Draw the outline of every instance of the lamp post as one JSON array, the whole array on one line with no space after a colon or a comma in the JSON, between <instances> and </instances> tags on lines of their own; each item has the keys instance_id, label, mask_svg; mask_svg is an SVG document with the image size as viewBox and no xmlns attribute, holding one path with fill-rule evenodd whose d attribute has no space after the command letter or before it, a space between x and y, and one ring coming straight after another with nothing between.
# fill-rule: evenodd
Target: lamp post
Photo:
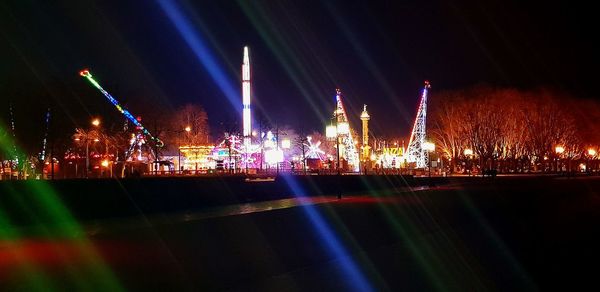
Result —
<instances>
[{"instance_id":1,"label":"lamp post","mask_svg":"<svg viewBox=\"0 0 600 292\"><path fill-rule=\"evenodd\" d=\"M86 145L86 160L85 177L88 178L89 169L90 165L89 154L89 141L90 143L89 131L84 137ZM94 127L99 127L100 123L100 119L96 118L92 120L91 123ZM98 138L94 138L94 142L98 142L99 140ZM81 138L79 138L74 139L77 140Z\"/></svg>"},{"instance_id":2,"label":"lamp post","mask_svg":"<svg viewBox=\"0 0 600 292\"><path fill-rule=\"evenodd\" d=\"M275 143L276 152L277 154L277 158L279 157L279 142L280 144L279 137L279 130L278 123L276 123ZM276 175L279 176L279 170L280 164L279 160L280 159L276 159Z\"/></svg>"},{"instance_id":3,"label":"lamp post","mask_svg":"<svg viewBox=\"0 0 600 292\"><path fill-rule=\"evenodd\" d=\"M340 174L340 160L339 139L338 116L339 114L337 108L335 109L333 118L335 119L335 126L331 125L326 128L326 137L330 139L335 139L336 141L336 153L337 161L336 165L337 182L338 187L337 196L338 199L341 199L341 195Z\"/></svg>"},{"instance_id":4,"label":"lamp post","mask_svg":"<svg viewBox=\"0 0 600 292\"><path fill-rule=\"evenodd\" d=\"M555 152L557 156L556 157L556 170L558 174L559 172L559 160L560 156L565 150L563 146L556 146L555 148Z\"/></svg>"},{"instance_id":5,"label":"lamp post","mask_svg":"<svg viewBox=\"0 0 600 292\"><path fill-rule=\"evenodd\" d=\"M112 177L112 167L109 169L108 168L110 164L110 162L106 159L105 159L101 162L101 166L106 169L102 172L109 170L108 171L110 171L109 177Z\"/></svg>"},{"instance_id":6,"label":"lamp post","mask_svg":"<svg viewBox=\"0 0 600 292\"><path fill-rule=\"evenodd\" d=\"M85 178L88 178L89 162L89 140L86 136L85 140L86 146L86 161L85 174Z\"/></svg>"},{"instance_id":7,"label":"lamp post","mask_svg":"<svg viewBox=\"0 0 600 292\"><path fill-rule=\"evenodd\" d=\"M181 165L181 137L179 137L178 142L178 160L179 174L182 174L183 172L183 168ZM184 131L188 133L189 134L191 130L191 128L190 126L186 126L183 130L177 131L177 133L183 133Z\"/></svg>"},{"instance_id":8,"label":"lamp post","mask_svg":"<svg viewBox=\"0 0 600 292\"><path fill-rule=\"evenodd\" d=\"M587 150L588 156L588 162L586 164L586 172L591 173L590 160L594 159L593 158L596 154L596 150L592 148L590 148Z\"/></svg>"},{"instance_id":9,"label":"lamp post","mask_svg":"<svg viewBox=\"0 0 600 292\"><path fill-rule=\"evenodd\" d=\"M338 130L337 115L333 115L335 116L333 117L336 121L335 125L331 125L326 128L326 137L331 140L335 139L336 141L336 168L338 175L339 173L339 166L340 162L339 149L339 139Z\"/></svg>"},{"instance_id":10,"label":"lamp post","mask_svg":"<svg viewBox=\"0 0 600 292\"><path fill-rule=\"evenodd\" d=\"M336 125L335 123L336 131L336 138L335 136L336 142L336 150L337 162L336 167L338 176L339 176L341 171L340 168L340 155L339 134L338 121L337 110L335 119Z\"/></svg>"},{"instance_id":11,"label":"lamp post","mask_svg":"<svg viewBox=\"0 0 600 292\"><path fill-rule=\"evenodd\" d=\"M472 169L472 163L471 159L473 154L473 151L470 149L465 149L464 151L464 155L466 156L468 160L467 161L469 165L469 176L471 175Z\"/></svg>"},{"instance_id":12,"label":"lamp post","mask_svg":"<svg viewBox=\"0 0 600 292\"><path fill-rule=\"evenodd\" d=\"M429 177L431 177L431 164L430 153L434 151L435 149L435 144L430 142L426 142L423 144L423 148L427 151L428 155L428 159Z\"/></svg>"},{"instance_id":13,"label":"lamp post","mask_svg":"<svg viewBox=\"0 0 600 292\"><path fill-rule=\"evenodd\" d=\"M283 138L281 142L282 154L283 154L282 157L283 159L281 160L285 161L285 152L287 151L289 154L289 150L291 147L291 142L289 138Z\"/></svg>"}]
</instances>

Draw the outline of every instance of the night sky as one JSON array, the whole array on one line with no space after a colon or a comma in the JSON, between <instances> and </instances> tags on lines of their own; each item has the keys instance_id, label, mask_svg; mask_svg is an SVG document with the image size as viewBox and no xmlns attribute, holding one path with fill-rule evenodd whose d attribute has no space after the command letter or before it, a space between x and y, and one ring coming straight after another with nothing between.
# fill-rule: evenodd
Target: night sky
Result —
<instances>
[{"instance_id":1,"label":"night sky","mask_svg":"<svg viewBox=\"0 0 600 292\"><path fill-rule=\"evenodd\" d=\"M78 75L80 69L89 68L99 82L136 115L142 115L148 123L161 119L185 103L199 103L207 110L214 137L223 129L241 121L241 93L240 72L244 45L250 46L253 78L253 104L256 115L274 124L290 125L298 129L322 131L334 105L335 88L339 87L344 94L347 109L355 128L364 102L368 105L374 135L408 136L424 79L432 82L431 99L437 91L462 88L481 83L522 88L549 86L564 89L581 98L598 98L595 88L598 64L598 33L594 31L594 11L588 7L568 1L560 2L484 1L105 1L20 1L0 2L0 119L8 122L8 105L11 100L15 108L17 135L24 144L34 144L41 136L45 107L52 106L54 110L54 128L69 133L78 125L88 126L90 116L101 115L108 125L122 124L123 120L105 98ZM178 20L188 24L191 29L182 32L169 16L165 6L180 12ZM235 91L240 100L236 107L232 105L223 86ZM200 56L190 45L190 38L206 49Z\"/></svg>"}]
</instances>

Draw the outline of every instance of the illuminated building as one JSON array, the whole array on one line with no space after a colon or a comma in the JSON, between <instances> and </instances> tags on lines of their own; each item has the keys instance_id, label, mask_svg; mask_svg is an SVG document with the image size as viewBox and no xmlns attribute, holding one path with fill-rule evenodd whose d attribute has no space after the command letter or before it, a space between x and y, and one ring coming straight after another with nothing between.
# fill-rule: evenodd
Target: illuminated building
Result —
<instances>
[{"instance_id":1,"label":"illuminated building","mask_svg":"<svg viewBox=\"0 0 600 292\"><path fill-rule=\"evenodd\" d=\"M215 169L220 170L227 170L231 172L235 169L238 169L238 163L240 160L243 146L238 136L227 133L225 135L225 139L215 147L212 152L212 159L216 162Z\"/></svg>"},{"instance_id":2,"label":"illuminated building","mask_svg":"<svg viewBox=\"0 0 600 292\"><path fill-rule=\"evenodd\" d=\"M184 159L182 164L183 170L197 171L204 170L213 169L217 166L213 156L213 150L216 146L208 145L193 145L191 146L184 146L178 147Z\"/></svg>"},{"instance_id":3,"label":"illuminated building","mask_svg":"<svg viewBox=\"0 0 600 292\"><path fill-rule=\"evenodd\" d=\"M404 148L398 145L394 145L394 147L383 147L378 158L378 162L382 168L401 168L403 162L404 154Z\"/></svg>"}]
</instances>

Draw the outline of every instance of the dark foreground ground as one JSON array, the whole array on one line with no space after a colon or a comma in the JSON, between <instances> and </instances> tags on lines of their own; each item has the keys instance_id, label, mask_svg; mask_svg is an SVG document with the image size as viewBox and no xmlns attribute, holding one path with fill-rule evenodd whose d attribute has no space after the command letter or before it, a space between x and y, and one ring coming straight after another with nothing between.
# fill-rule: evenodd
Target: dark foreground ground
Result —
<instances>
[{"instance_id":1,"label":"dark foreground ground","mask_svg":"<svg viewBox=\"0 0 600 292\"><path fill-rule=\"evenodd\" d=\"M276 183L208 182L186 181L170 188L152 181L85 184L77 182L60 184L44 183L34 185L0 184L0 290L142 290L184 290L335 291L368 289L377 290L448 291L597 290L599 234L600 178L511 177L442 179L431 182L419 179L386 178L387 183L372 179L348 179L342 200L336 199L335 181L301 181L289 176Z\"/></svg>"}]
</instances>

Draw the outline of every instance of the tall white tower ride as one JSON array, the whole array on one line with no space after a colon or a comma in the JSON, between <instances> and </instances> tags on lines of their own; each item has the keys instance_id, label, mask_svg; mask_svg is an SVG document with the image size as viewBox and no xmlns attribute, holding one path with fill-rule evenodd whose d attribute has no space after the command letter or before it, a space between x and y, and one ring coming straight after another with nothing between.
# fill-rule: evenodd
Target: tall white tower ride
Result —
<instances>
[{"instance_id":1,"label":"tall white tower ride","mask_svg":"<svg viewBox=\"0 0 600 292\"><path fill-rule=\"evenodd\" d=\"M244 144L247 150L251 143L251 110L250 106L251 98L250 71L249 50L246 45L244 48L243 62L242 69L242 77L243 111L243 130Z\"/></svg>"},{"instance_id":2,"label":"tall white tower ride","mask_svg":"<svg viewBox=\"0 0 600 292\"><path fill-rule=\"evenodd\" d=\"M421 99L417 114L412 131L407 150L407 162L415 162L417 168L424 168L428 167L428 155L427 151L424 147L426 140L426 123L427 101L428 90L430 87L429 81L425 81L425 83Z\"/></svg>"}]
</instances>

